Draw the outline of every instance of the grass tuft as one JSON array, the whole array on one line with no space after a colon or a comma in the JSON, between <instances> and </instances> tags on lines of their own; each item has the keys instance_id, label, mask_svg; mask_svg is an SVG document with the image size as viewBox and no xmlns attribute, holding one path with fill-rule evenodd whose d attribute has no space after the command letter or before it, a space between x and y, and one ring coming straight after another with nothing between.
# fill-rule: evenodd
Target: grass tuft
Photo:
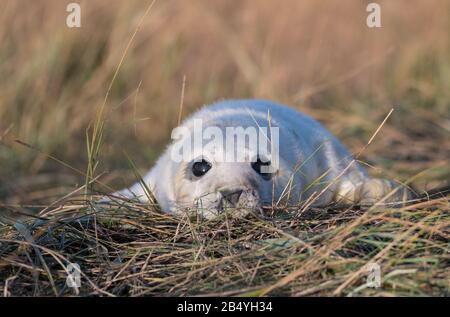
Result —
<instances>
[{"instance_id":1,"label":"grass tuft","mask_svg":"<svg viewBox=\"0 0 450 317\"><path fill-rule=\"evenodd\" d=\"M80 264L82 285L78 295L138 296L145 295L161 296L212 295L223 296L283 296L449 296L448 280L450 279L448 250L450 238L450 197L446 196L400 209L377 208L364 211L354 207L339 210L335 208L316 209L312 208L298 216L297 209L293 207L281 210L267 210L267 217L251 215L245 218L233 219L226 215L214 221L202 221L186 218L177 218L157 212L155 207L117 200L109 205L94 206L82 201L72 200L47 212L45 218L28 224L22 231L8 225L0 229L0 287L6 295L76 295L75 290L67 287L65 266L70 262ZM381 266L381 288L368 288L366 267L371 262Z\"/></svg>"}]
</instances>

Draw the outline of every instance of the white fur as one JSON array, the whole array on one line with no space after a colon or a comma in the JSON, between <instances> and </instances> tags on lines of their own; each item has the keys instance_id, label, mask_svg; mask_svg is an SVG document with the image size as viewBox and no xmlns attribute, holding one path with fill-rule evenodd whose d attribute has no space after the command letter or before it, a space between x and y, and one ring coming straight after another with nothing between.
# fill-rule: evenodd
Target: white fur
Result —
<instances>
[{"instance_id":1,"label":"white fur","mask_svg":"<svg viewBox=\"0 0 450 317\"><path fill-rule=\"evenodd\" d=\"M220 213L219 202L223 201L222 189L243 190L238 206L258 208L262 205L280 201L293 204L313 198L313 206L323 206L335 201L372 203L395 189L393 182L369 178L365 170L351 156L341 143L317 121L288 107L264 100L231 100L218 102L203 108L186 119L181 125L192 129L194 119L202 119L204 129L208 126L217 126L222 129L231 126L248 126L267 125L270 112L270 126L279 128L279 170L270 181L265 180L251 168L250 163L218 163L212 162L213 166L203 177L197 179L189 176L189 164L174 162L171 158L171 149L174 143L170 144L151 170L145 175L144 180L156 198L163 211L177 214L189 209L199 212L208 219ZM135 197L142 201L148 201L140 182L115 194L127 197ZM390 201L400 199L398 195L391 195ZM216 153L209 153L213 161ZM246 212L240 209L240 216ZM299 167L299 171L294 170Z\"/></svg>"}]
</instances>

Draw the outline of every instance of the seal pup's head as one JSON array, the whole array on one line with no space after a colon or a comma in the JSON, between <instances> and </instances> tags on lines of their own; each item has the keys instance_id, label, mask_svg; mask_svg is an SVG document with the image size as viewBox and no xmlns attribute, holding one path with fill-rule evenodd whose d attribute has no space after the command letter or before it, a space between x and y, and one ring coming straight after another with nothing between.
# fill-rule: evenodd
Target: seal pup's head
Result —
<instances>
[{"instance_id":1,"label":"seal pup's head","mask_svg":"<svg viewBox=\"0 0 450 317\"><path fill-rule=\"evenodd\" d=\"M288 177L291 173L288 162L284 162L278 155L279 147L273 136L274 127L269 131L264 129L252 119L244 120L241 116L238 120L233 116L222 115L219 120L202 120L203 126L197 130L203 136L196 135L195 120L191 120L188 125L181 126L179 130L171 134L174 141L166 150L165 154L159 159L154 168L150 173L150 183L156 198L162 209L177 214L194 213L208 219L213 218L225 212L231 216L240 217L252 212L260 212L263 205L270 204L280 196L288 181Z\"/></svg>"},{"instance_id":2,"label":"seal pup's head","mask_svg":"<svg viewBox=\"0 0 450 317\"><path fill-rule=\"evenodd\" d=\"M224 212L228 212L233 216L243 216L249 212L256 211L260 211L262 203L271 203L272 194L272 178L274 174L261 172L261 167L265 164L270 164L270 162L263 162L259 160L255 162L225 162L214 160L213 157L205 154L201 158L193 160L189 162L179 164L174 183L174 190L177 212L190 210L205 218L210 219L219 215Z\"/></svg>"},{"instance_id":3,"label":"seal pup's head","mask_svg":"<svg viewBox=\"0 0 450 317\"><path fill-rule=\"evenodd\" d=\"M307 145L298 138L294 114L285 109L267 102L266 101L239 101L221 102L203 109L195 113L172 131L172 142L143 180L150 190L163 211L175 214L195 213L205 218L211 219L226 212L238 217L254 211L261 211L263 205L297 200L302 191L303 175L311 172L302 173L296 172L298 161L304 161L302 151ZM130 188L117 193L130 199L136 197L145 202L148 196L139 182ZM305 163L302 169L309 169L311 164Z\"/></svg>"},{"instance_id":4,"label":"seal pup's head","mask_svg":"<svg viewBox=\"0 0 450 317\"><path fill-rule=\"evenodd\" d=\"M270 144L271 136L263 133L257 133L260 128L253 124L244 126L232 127L233 122L222 120L218 122L209 122L207 127L202 128L203 137L200 142L194 142L193 129L189 129L184 136L172 144L168 151L172 154L170 158L174 163L173 167L174 173L172 188L174 203L171 209L178 213L188 211L194 212L207 219L213 218L225 212L237 217L243 216L250 212L259 212L263 204L271 204L276 183L279 176L279 158L275 154L277 144ZM267 138L266 145L270 145L270 150L265 149L259 138ZM181 154L183 150L188 152L180 159L175 152Z\"/></svg>"}]
</instances>

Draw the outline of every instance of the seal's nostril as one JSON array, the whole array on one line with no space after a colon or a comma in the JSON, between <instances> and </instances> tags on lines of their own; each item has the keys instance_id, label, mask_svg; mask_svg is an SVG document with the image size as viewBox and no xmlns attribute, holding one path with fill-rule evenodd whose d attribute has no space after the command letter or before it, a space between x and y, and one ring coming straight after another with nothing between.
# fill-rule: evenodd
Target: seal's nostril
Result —
<instances>
[{"instance_id":1,"label":"seal's nostril","mask_svg":"<svg viewBox=\"0 0 450 317\"><path fill-rule=\"evenodd\" d=\"M224 200L231 204L232 206L236 206L243 191L244 190L241 189L237 190L223 190L219 192L222 194Z\"/></svg>"}]
</instances>

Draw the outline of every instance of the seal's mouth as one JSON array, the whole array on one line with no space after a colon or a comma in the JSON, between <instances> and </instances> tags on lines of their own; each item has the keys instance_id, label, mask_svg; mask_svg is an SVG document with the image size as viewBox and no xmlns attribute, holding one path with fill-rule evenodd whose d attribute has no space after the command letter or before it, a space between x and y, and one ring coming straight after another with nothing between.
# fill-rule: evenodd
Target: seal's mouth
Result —
<instances>
[{"instance_id":1,"label":"seal's mouth","mask_svg":"<svg viewBox=\"0 0 450 317\"><path fill-rule=\"evenodd\" d=\"M202 216L209 219L219 216L225 213L234 217L242 217L250 213L260 213L262 210L259 194L255 190L248 188L244 188L240 188L222 189L221 190L202 197L196 200L195 204L197 208L197 213Z\"/></svg>"}]
</instances>

